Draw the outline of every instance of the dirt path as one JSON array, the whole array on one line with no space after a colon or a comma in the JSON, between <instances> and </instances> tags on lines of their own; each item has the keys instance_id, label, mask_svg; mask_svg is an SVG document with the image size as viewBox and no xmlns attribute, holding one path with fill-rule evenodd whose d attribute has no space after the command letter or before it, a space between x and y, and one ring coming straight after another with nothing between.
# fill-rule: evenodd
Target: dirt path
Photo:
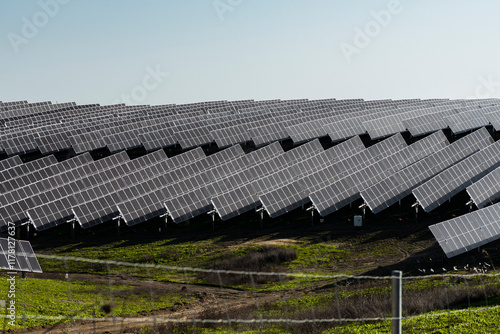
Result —
<instances>
[{"instance_id":1,"label":"dirt path","mask_svg":"<svg viewBox=\"0 0 500 334\"><path fill-rule=\"evenodd\" d=\"M131 332L145 326L155 328L154 316L158 319L181 319L204 318L216 315L226 319L228 314L231 318L241 318L249 314L249 310L254 309L256 305L262 305L276 300L282 295L278 292L255 293L251 291L196 285L189 285L166 282L145 281L121 276L113 276L113 281L123 284L147 288L151 287L155 293L162 291L176 291L186 296L194 297L194 301L189 304L180 305L174 309L162 310L150 314L131 316L138 320L123 322L118 319L113 323L113 318L108 318L108 321L87 321L79 320L72 323L61 323L44 327L39 327L28 330L17 330L12 333L50 334L73 333L121 333L125 330ZM101 282L108 282L108 278L97 275L79 274L73 274L73 279ZM58 276L58 274L47 274L51 276Z\"/></svg>"}]
</instances>

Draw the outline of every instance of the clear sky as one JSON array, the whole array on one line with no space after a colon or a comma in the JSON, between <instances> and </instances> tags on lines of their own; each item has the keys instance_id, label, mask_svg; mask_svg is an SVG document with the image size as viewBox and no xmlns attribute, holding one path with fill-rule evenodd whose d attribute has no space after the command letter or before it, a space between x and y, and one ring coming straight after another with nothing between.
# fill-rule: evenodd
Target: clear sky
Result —
<instances>
[{"instance_id":1,"label":"clear sky","mask_svg":"<svg viewBox=\"0 0 500 334\"><path fill-rule=\"evenodd\" d=\"M110 0L0 0L0 101L16 100L112 104L121 101L131 104L151 104L186 103L212 100L326 98L358 98L371 99L500 97L500 2L491 0L480 1L394 0L332 1L322 0Z\"/></svg>"}]
</instances>

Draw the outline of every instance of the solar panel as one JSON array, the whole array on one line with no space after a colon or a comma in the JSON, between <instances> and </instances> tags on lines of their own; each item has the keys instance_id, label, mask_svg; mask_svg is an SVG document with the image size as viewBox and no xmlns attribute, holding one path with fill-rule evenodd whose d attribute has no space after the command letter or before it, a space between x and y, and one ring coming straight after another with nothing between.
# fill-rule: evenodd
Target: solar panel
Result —
<instances>
[{"instance_id":1,"label":"solar panel","mask_svg":"<svg viewBox=\"0 0 500 334\"><path fill-rule=\"evenodd\" d=\"M74 200L73 195L89 188L105 182L120 175L124 175L153 159L158 162L167 158L163 151L158 151L143 157L135 159L130 161L126 152L119 153L103 159L98 160L85 166L68 171L55 178L51 183L57 184L35 196L29 197L32 202L29 206L27 213L36 229L41 230L46 229L64 223L69 219L72 218L71 207L77 203Z\"/></svg>"},{"instance_id":2,"label":"solar panel","mask_svg":"<svg viewBox=\"0 0 500 334\"><path fill-rule=\"evenodd\" d=\"M182 181L175 184L171 184L164 188L164 204L171 218L177 223L208 211L211 207L210 198L220 191L232 189L238 186L238 182L242 182L243 178L246 178L248 182L254 178L254 172L249 169L269 160L283 155L283 151L280 143L274 143L260 149L216 167L208 170L204 173Z\"/></svg>"},{"instance_id":3,"label":"solar panel","mask_svg":"<svg viewBox=\"0 0 500 334\"><path fill-rule=\"evenodd\" d=\"M120 215L129 226L135 225L157 216L161 215L166 212L162 202L169 195L164 190L165 185L179 183L178 182L202 173L209 169L228 161L245 155L239 144L232 147L209 156L185 167L171 171L155 180L156 187L152 187L150 191L143 193L135 198L122 202L117 205ZM186 167L190 167L187 171Z\"/></svg>"},{"instance_id":4,"label":"solar panel","mask_svg":"<svg viewBox=\"0 0 500 334\"><path fill-rule=\"evenodd\" d=\"M172 129L166 128L167 129L150 130L137 136L147 151L151 151L159 149L165 147L176 145L178 141L176 137L172 132Z\"/></svg>"},{"instance_id":5,"label":"solar panel","mask_svg":"<svg viewBox=\"0 0 500 334\"><path fill-rule=\"evenodd\" d=\"M263 121L258 121L250 122L242 124L238 124L233 126L218 128L211 131L211 136L215 141L219 148L226 147L234 144L247 142L251 140L251 136L248 130L250 128L267 125L269 121L261 120Z\"/></svg>"},{"instance_id":6,"label":"solar panel","mask_svg":"<svg viewBox=\"0 0 500 334\"><path fill-rule=\"evenodd\" d=\"M373 213L378 213L388 207L396 203L403 198L411 194L412 190L439 173L458 162L485 147L491 144L493 140L486 129L482 128L442 149L415 163L362 191L361 196L367 205Z\"/></svg>"},{"instance_id":7,"label":"solar panel","mask_svg":"<svg viewBox=\"0 0 500 334\"><path fill-rule=\"evenodd\" d=\"M494 169L500 166L500 142L496 142L442 172L413 190L412 192L420 205L426 212L430 212L473 183L481 178Z\"/></svg>"},{"instance_id":8,"label":"solar panel","mask_svg":"<svg viewBox=\"0 0 500 334\"><path fill-rule=\"evenodd\" d=\"M346 119L323 125L324 129L328 134L333 142L338 141L358 135L366 133L366 129L362 123L365 119L365 116L355 117Z\"/></svg>"},{"instance_id":9,"label":"solar panel","mask_svg":"<svg viewBox=\"0 0 500 334\"><path fill-rule=\"evenodd\" d=\"M354 138L353 144L352 153L347 155L340 155L338 159L328 161L323 165L316 167L306 162L299 163L297 167L302 173L297 180L294 180L290 183L260 196L260 201L268 214L273 218L295 209L308 202L308 198L309 194L326 186L348 175L356 172L382 158L384 154L389 154L398 151L407 146L402 136L397 134L366 149L363 149L363 144L356 148L361 141L358 136Z\"/></svg>"},{"instance_id":10,"label":"solar panel","mask_svg":"<svg viewBox=\"0 0 500 334\"><path fill-rule=\"evenodd\" d=\"M232 186L225 188L221 187L218 183L217 192L212 192L214 195L211 201L221 219L226 220L236 216L260 205L260 196L288 183L295 179L301 174L297 169L297 165L309 160L317 160L316 157L320 155L340 157L349 150L348 146L352 149L351 153L361 148L353 143L363 146L359 138L344 145L338 145L326 151L323 150L321 145L317 139L313 141L289 151L284 154L284 162L270 167L265 163L250 169L248 174L252 175L249 180L234 182L235 181L227 182ZM268 170L264 173L262 170Z\"/></svg>"},{"instance_id":11,"label":"solar panel","mask_svg":"<svg viewBox=\"0 0 500 334\"><path fill-rule=\"evenodd\" d=\"M0 238L0 270L11 270L27 272L42 273L42 270L35 255L30 243L27 241L3 238ZM14 255L8 251L13 248L14 250Z\"/></svg>"},{"instance_id":12,"label":"solar panel","mask_svg":"<svg viewBox=\"0 0 500 334\"><path fill-rule=\"evenodd\" d=\"M31 272L38 273L42 273L42 270L31 245L29 241L22 240L18 240L18 242L23 250L25 256L31 270Z\"/></svg>"},{"instance_id":13,"label":"solar panel","mask_svg":"<svg viewBox=\"0 0 500 334\"><path fill-rule=\"evenodd\" d=\"M484 112L480 109L476 109L459 113L445 117L445 121L449 126L453 133L457 134L474 129L489 125L489 120L484 116Z\"/></svg>"},{"instance_id":14,"label":"solar panel","mask_svg":"<svg viewBox=\"0 0 500 334\"><path fill-rule=\"evenodd\" d=\"M16 165L10 168L0 171L0 182L4 182L17 177L34 172L35 171L43 168L57 163L57 160L53 155L45 157L23 164Z\"/></svg>"},{"instance_id":15,"label":"solar panel","mask_svg":"<svg viewBox=\"0 0 500 334\"><path fill-rule=\"evenodd\" d=\"M496 168L488 174L479 180L475 182L470 186L466 188L466 190L470 197L479 209L494 203L500 199L500 168Z\"/></svg>"},{"instance_id":16,"label":"solar panel","mask_svg":"<svg viewBox=\"0 0 500 334\"><path fill-rule=\"evenodd\" d=\"M407 112L405 113L400 113L378 118L363 122L362 124L367 131L371 139L373 140L381 138L397 133L407 131L401 120L411 117L415 116L415 112Z\"/></svg>"},{"instance_id":17,"label":"solar panel","mask_svg":"<svg viewBox=\"0 0 500 334\"><path fill-rule=\"evenodd\" d=\"M0 161L0 170L3 170L11 168L22 164L23 163L20 157L18 156L14 156L7 159L3 160Z\"/></svg>"},{"instance_id":18,"label":"solar panel","mask_svg":"<svg viewBox=\"0 0 500 334\"><path fill-rule=\"evenodd\" d=\"M37 150L37 144L35 143L35 139L36 135L29 133L25 132L20 134L18 133L15 137L9 138L2 138L1 145L5 152L10 156L18 154L23 154L33 152Z\"/></svg>"},{"instance_id":19,"label":"solar panel","mask_svg":"<svg viewBox=\"0 0 500 334\"><path fill-rule=\"evenodd\" d=\"M307 111L303 111L296 113L290 118L261 126L247 129L249 134L256 146L260 146L279 140L283 140L289 138L289 135L286 128L293 125L317 119L321 119L329 117L337 113L328 108L319 108L315 108Z\"/></svg>"},{"instance_id":20,"label":"solar panel","mask_svg":"<svg viewBox=\"0 0 500 334\"><path fill-rule=\"evenodd\" d=\"M490 122L493 127L494 127L495 131L500 131L500 111L496 111L498 112L493 112L485 113L485 115L486 119Z\"/></svg>"},{"instance_id":21,"label":"solar panel","mask_svg":"<svg viewBox=\"0 0 500 334\"><path fill-rule=\"evenodd\" d=\"M196 149L174 157L170 159L142 165L136 170L97 186L86 190L74 195L74 201L78 204L72 205L72 212L82 228L88 228L112 219L118 215L117 204L135 198L139 197L156 189L158 182L158 176L163 175L167 171L174 168L183 168L188 165L205 156L201 148Z\"/></svg>"},{"instance_id":22,"label":"solar panel","mask_svg":"<svg viewBox=\"0 0 500 334\"><path fill-rule=\"evenodd\" d=\"M444 118L448 116L452 115L456 113L454 110L450 109L449 110L432 113L418 116L402 120L404 127L409 130L410 134L413 136L419 136L433 132L438 130L447 128L448 126Z\"/></svg>"},{"instance_id":23,"label":"solar panel","mask_svg":"<svg viewBox=\"0 0 500 334\"><path fill-rule=\"evenodd\" d=\"M35 142L37 146L42 154L47 154L71 148L71 144L66 134L67 133L56 133L36 138L35 137Z\"/></svg>"},{"instance_id":24,"label":"solar panel","mask_svg":"<svg viewBox=\"0 0 500 334\"><path fill-rule=\"evenodd\" d=\"M51 177L58 174L62 173L67 170L79 167L94 161L92 157L89 153L86 153L66 160L62 162L57 163L46 166L41 166L35 170L4 181L0 183L0 193L6 193L23 187Z\"/></svg>"},{"instance_id":25,"label":"solar panel","mask_svg":"<svg viewBox=\"0 0 500 334\"><path fill-rule=\"evenodd\" d=\"M429 226L429 228L448 258L453 257L491 242L500 238L500 204L496 204L477 211L433 225Z\"/></svg>"},{"instance_id":26,"label":"solar panel","mask_svg":"<svg viewBox=\"0 0 500 334\"><path fill-rule=\"evenodd\" d=\"M317 139L286 152L282 155L266 161L262 161L256 165L228 179L224 179L211 186L214 188L209 187L208 193L212 195L211 202L221 219L226 220L241 214L258 206L259 204L259 195L271 189L288 181L280 171L289 171L296 164L303 159L307 159L323 151L322 146ZM294 173L287 177L292 177Z\"/></svg>"},{"instance_id":27,"label":"solar panel","mask_svg":"<svg viewBox=\"0 0 500 334\"><path fill-rule=\"evenodd\" d=\"M371 165L345 177L338 181L310 194L309 198L320 215L325 216L360 198L360 191L367 188L372 185L434 152L445 147L448 143L445 135L439 131L391 155L386 155Z\"/></svg>"},{"instance_id":28,"label":"solar panel","mask_svg":"<svg viewBox=\"0 0 500 334\"><path fill-rule=\"evenodd\" d=\"M63 197L67 197L76 192L91 185L99 175L98 171L107 171L129 160L127 153L113 155L106 158L81 165L63 171L48 178L32 182L25 186L0 195L0 230L6 229L7 222L20 223L24 222L28 217L28 212L32 211L32 216L36 217L35 222L35 227L41 227L40 217L46 218L48 215L52 217L59 214L60 211L65 209L65 205L53 205L53 202ZM52 205L51 209L43 210L44 206ZM45 221L48 225L51 221Z\"/></svg>"}]
</instances>

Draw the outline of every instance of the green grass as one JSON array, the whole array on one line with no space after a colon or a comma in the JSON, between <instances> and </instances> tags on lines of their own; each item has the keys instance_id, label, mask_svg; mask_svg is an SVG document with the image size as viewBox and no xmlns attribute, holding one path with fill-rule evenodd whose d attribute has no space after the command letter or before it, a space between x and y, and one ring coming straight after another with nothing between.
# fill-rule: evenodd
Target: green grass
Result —
<instances>
[{"instance_id":1,"label":"green grass","mask_svg":"<svg viewBox=\"0 0 500 334\"><path fill-rule=\"evenodd\" d=\"M30 279L16 279L16 313L19 317L16 322L18 328L46 325L54 323L59 321L28 318L24 320L21 316L54 316L103 317L113 315L130 315L175 307L187 303L189 299L178 293L168 292L158 295L157 291L152 301L148 290L114 283L111 290L109 284L84 281L72 281L70 278L69 283L63 280L28 278ZM0 291L6 292L0 294L0 299L8 299L6 294L7 288L6 276L0 276ZM102 305L114 305L112 314L107 314L101 310Z\"/></svg>"},{"instance_id":2,"label":"green grass","mask_svg":"<svg viewBox=\"0 0 500 334\"><path fill-rule=\"evenodd\" d=\"M496 333L500 333L500 308L494 308L487 310L482 310L478 308L472 308L469 310L461 310L448 313L444 312L430 312L414 318L408 319L403 319L402 324L403 333L417 334L424 333L442 334L446 333L461 334L471 333L475 334ZM285 325L264 325L263 332L258 324L249 330L248 325L240 324L233 324L230 330L227 326L222 326L215 328L196 328L196 333L229 334L243 333L248 334L267 333L276 334L301 333L296 329L286 330ZM330 334L342 333L345 334L357 334L368 333L372 334L387 333L391 333L392 325L391 321L382 321L378 322L354 323L334 325L329 329L324 330L317 333ZM168 333L179 333L189 332L193 329L188 326L179 331L171 330ZM135 333L151 333L146 327Z\"/></svg>"},{"instance_id":3,"label":"green grass","mask_svg":"<svg viewBox=\"0 0 500 334\"><path fill-rule=\"evenodd\" d=\"M436 334L441 333L496 333L500 332L500 308L481 311L473 308L470 310L461 310L448 313L444 312L431 312L415 318L402 320L402 328L404 333L432 333ZM341 332L346 334L371 333L391 333L391 327L392 323L389 321L366 324L353 324L342 326ZM332 329L323 332L327 334L339 333L339 329Z\"/></svg>"}]
</instances>

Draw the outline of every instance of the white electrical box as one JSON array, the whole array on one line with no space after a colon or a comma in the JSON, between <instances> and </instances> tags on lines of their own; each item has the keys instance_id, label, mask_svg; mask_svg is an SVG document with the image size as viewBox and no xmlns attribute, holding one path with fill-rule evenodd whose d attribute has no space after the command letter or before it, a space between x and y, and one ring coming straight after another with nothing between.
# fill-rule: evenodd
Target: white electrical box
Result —
<instances>
[{"instance_id":1,"label":"white electrical box","mask_svg":"<svg viewBox=\"0 0 500 334\"><path fill-rule=\"evenodd\" d=\"M363 225L363 217L358 215L356 216L354 216L354 226L357 227L362 227Z\"/></svg>"}]
</instances>

